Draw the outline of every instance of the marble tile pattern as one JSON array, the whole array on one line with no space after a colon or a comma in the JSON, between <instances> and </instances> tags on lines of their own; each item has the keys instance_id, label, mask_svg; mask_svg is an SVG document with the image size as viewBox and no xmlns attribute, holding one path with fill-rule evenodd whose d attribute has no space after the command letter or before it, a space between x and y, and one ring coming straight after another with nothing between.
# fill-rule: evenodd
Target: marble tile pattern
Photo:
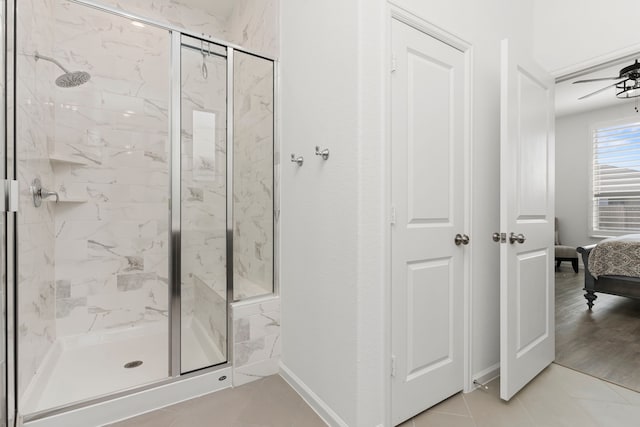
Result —
<instances>
[{"instance_id":1,"label":"marble tile pattern","mask_svg":"<svg viewBox=\"0 0 640 427\"><path fill-rule=\"evenodd\" d=\"M242 53L236 53L234 68L234 198L234 287L235 299L257 296L273 292L274 229L273 225L274 199L274 139L273 64L269 61Z\"/></svg>"},{"instance_id":2,"label":"marble tile pattern","mask_svg":"<svg viewBox=\"0 0 640 427\"><path fill-rule=\"evenodd\" d=\"M195 5L187 0L99 0L96 2L132 13L147 17L162 23L169 24L198 33L203 33L220 40L224 40L253 51L274 57L278 57L279 51L279 0L214 0L210 2L200 1ZM215 3L233 3L228 7L222 8Z\"/></svg>"},{"instance_id":3,"label":"marble tile pattern","mask_svg":"<svg viewBox=\"0 0 640 427\"><path fill-rule=\"evenodd\" d=\"M226 25L226 33L229 41L248 49L254 52L261 53L275 57L279 57L279 19L279 0L238 0L234 2L234 7Z\"/></svg>"},{"instance_id":4,"label":"marble tile pattern","mask_svg":"<svg viewBox=\"0 0 640 427\"><path fill-rule=\"evenodd\" d=\"M212 342L224 357L227 355L227 328L226 287L214 289L204 281L194 276L194 293L195 297L194 310L194 317L199 324L205 331L207 341ZM219 363L221 362L212 358L208 361L207 366ZM202 368L202 365L197 368Z\"/></svg>"},{"instance_id":5,"label":"marble tile pattern","mask_svg":"<svg viewBox=\"0 0 640 427\"><path fill-rule=\"evenodd\" d=\"M18 69L16 87L17 176L20 188L20 204L17 218L20 243L17 250L18 268L17 278L18 282L18 363L21 368L18 374L18 395L23 393L50 349L55 339L55 307L54 256L55 250L54 207L45 201L39 209L34 206L30 190L31 181L38 176L47 187L53 183L53 171L48 159L48 146L53 135L55 116L53 82L58 72L51 63L42 61L36 62L33 54L37 50L43 53L52 50L53 26L50 18L53 8L53 1L20 1L20 13L17 18L16 65Z\"/></svg>"},{"instance_id":6,"label":"marble tile pattern","mask_svg":"<svg viewBox=\"0 0 640 427\"><path fill-rule=\"evenodd\" d=\"M168 224L169 212L168 111L170 91L168 33L159 29L134 26L130 21L65 1L57 1L54 10L54 56L73 70L85 70L92 75L90 82L75 88L54 88L56 119L49 152L80 163L52 162L56 188L63 200L55 206L55 280L59 287L56 294L57 336L66 336L99 330L133 326L150 322L168 322Z\"/></svg>"},{"instance_id":7,"label":"marble tile pattern","mask_svg":"<svg viewBox=\"0 0 640 427\"><path fill-rule=\"evenodd\" d=\"M233 344L234 348L233 357L233 381L235 387L270 375L278 373L281 353L280 326L280 297L268 297L259 301L234 303L232 307L233 321Z\"/></svg>"},{"instance_id":8,"label":"marble tile pattern","mask_svg":"<svg viewBox=\"0 0 640 427\"><path fill-rule=\"evenodd\" d=\"M97 0L96 3L115 8L147 18L165 24L171 25L198 33L208 34L222 40L228 40L226 25L229 16L221 15L213 8L209 8L206 1L199 1L196 6L188 0Z\"/></svg>"}]
</instances>

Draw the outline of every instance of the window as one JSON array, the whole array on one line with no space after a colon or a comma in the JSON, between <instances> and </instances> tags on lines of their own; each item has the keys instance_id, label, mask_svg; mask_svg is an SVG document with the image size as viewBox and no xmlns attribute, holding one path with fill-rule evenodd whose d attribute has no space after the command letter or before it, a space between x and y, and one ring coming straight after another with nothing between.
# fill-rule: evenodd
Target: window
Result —
<instances>
[{"instance_id":1,"label":"window","mask_svg":"<svg viewBox=\"0 0 640 427\"><path fill-rule=\"evenodd\" d=\"M592 231L596 234L611 235L640 232L640 121L612 124L592 129L593 140L592 207Z\"/></svg>"}]
</instances>

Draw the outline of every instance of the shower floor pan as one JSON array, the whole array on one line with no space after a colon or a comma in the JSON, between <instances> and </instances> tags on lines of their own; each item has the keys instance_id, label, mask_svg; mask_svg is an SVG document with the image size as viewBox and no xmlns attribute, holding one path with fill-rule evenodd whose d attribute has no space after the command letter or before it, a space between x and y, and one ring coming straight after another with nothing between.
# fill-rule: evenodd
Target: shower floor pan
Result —
<instances>
[{"instance_id":1,"label":"shower floor pan","mask_svg":"<svg viewBox=\"0 0 640 427\"><path fill-rule=\"evenodd\" d=\"M69 404L166 379L168 371L168 334L166 324L151 324L144 326L64 338L57 340L24 394L20 412L24 415ZM200 368L224 362L224 357L214 344L201 333L193 322L187 321L182 330L182 358L183 366Z\"/></svg>"}]
</instances>

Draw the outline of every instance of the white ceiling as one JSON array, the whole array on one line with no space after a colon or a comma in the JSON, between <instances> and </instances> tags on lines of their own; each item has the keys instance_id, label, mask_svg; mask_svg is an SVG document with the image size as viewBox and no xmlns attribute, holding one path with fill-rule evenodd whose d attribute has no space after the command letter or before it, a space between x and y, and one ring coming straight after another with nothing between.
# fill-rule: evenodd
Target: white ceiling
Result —
<instances>
[{"instance_id":1,"label":"white ceiling","mask_svg":"<svg viewBox=\"0 0 640 427\"><path fill-rule=\"evenodd\" d=\"M608 85L616 82L616 80L574 84L573 81L595 78L612 77L619 76L620 69L633 63L633 60L627 59L615 62L606 67L556 84L556 117L588 111L628 103L634 103L635 99L624 100L618 99L615 95L617 90L613 87L583 100L577 100L582 96L598 90Z\"/></svg>"}]
</instances>

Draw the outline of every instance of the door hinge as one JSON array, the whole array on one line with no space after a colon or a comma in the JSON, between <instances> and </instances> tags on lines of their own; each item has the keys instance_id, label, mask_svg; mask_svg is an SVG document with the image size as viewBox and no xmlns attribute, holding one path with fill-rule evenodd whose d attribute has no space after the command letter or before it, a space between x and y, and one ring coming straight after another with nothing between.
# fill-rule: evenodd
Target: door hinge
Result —
<instances>
[{"instance_id":1,"label":"door hinge","mask_svg":"<svg viewBox=\"0 0 640 427\"><path fill-rule=\"evenodd\" d=\"M19 185L17 180L6 180L6 178L0 187L0 198L2 205L2 212L17 212L19 207Z\"/></svg>"},{"instance_id":2,"label":"door hinge","mask_svg":"<svg viewBox=\"0 0 640 427\"><path fill-rule=\"evenodd\" d=\"M394 206L392 206L390 212L390 225L395 225L396 223L396 210Z\"/></svg>"},{"instance_id":3,"label":"door hinge","mask_svg":"<svg viewBox=\"0 0 640 427\"><path fill-rule=\"evenodd\" d=\"M396 55L394 54L391 59L391 71L392 73L396 71L397 67Z\"/></svg>"},{"instance_id":4,"label":"door hinge","mask_svg":"<svg viewBox=\"0 0 640 427\"><path fill-rule=\"evenodd\" d=\"M396 357L397 356L393 355L391 357L391 377L395 377L396 375Z\"/></svg>"}]
</instances>

